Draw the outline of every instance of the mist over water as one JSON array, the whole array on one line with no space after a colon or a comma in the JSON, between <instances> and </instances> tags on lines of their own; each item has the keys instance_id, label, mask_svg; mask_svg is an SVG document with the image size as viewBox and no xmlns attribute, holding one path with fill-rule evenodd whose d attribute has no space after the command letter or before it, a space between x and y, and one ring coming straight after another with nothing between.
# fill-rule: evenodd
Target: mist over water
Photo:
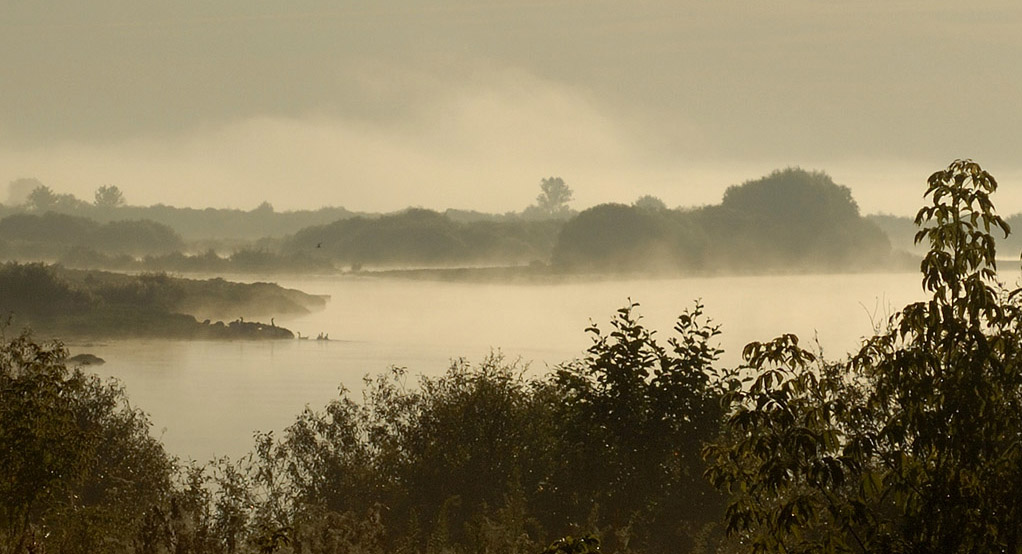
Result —
<instances>
[{"instance_id":1,"label":"mist over water","mask_svg":"<svg viewBox=\"0 0 1022 554\"><path fill-rule=\"evenodd\" d=\"M419 375L440 375L454 358L463 357L475 362L498 349L509 359L521 358L537 376L560 363L583 355L591 340L584 330L591 320L605 329L614 311L631 300L639 303L644 323L666 342L678 315L701 298L707 315L722 326L723 365L737 365L744 344L793 331L807 344L817 337L828 359L842 358L889 315L908 303L924 298L918 273L883 273L585 281L553 284L490 284L414 281L368 278L306 278L282 281L281 285L332 297L325 310L296 318L277 317L276 322L313 339L309 340L252 342L129 340L88 345L70 344L71 352L89 351L108 361L96 371L122 380L134 405L151 414L155 432L173 454L202 461L220 455L240 456L251 450L253 431L282 430L305 406L318 410L337 395L342 384L359 399L363 376L379 374L391 366L407 367L411 386ZM313 340L320 333L329 334L330 342Z\"/></svg>"}]
</instances>

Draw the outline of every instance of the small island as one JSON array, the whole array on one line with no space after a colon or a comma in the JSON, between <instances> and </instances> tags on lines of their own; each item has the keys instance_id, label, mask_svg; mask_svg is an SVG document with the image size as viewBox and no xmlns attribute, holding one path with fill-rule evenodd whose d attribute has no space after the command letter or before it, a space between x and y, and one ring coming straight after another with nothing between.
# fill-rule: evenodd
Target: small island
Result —
<instances>
[{"instance_id":1,"label":"small island","mask_svg":"<svg viewBox=\"0 0 1022 554\"><path fill-rule=\"evenodd\" d=\"M133 275L100 271L72 270L58 265L7 263L0 266L0 290L5 291L0 301L0 314L9 321L10 326L31 328L37 335L82 338L143 338L208 339L293 339L296 335L290 330L276 325L273 316L303 314L323 307L328 299L269 283L234 283L219 278L203 280L178 278L159 273ZM230 319L224 314L241 314L270 319L269 323L245 319L243 315ZM212 315L200 322L194 314Z\"/></svg>"}]
</instances>

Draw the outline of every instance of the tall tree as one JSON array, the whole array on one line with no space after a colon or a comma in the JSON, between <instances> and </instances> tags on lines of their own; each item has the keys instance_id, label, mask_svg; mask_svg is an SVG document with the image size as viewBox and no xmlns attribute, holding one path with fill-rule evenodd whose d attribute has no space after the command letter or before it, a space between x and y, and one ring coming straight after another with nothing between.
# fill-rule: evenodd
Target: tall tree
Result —
<instances>
[{"instance_id":1,"label":"tall tree","mask_svg":"<svg viewBox=\"0 0 1022 554\"><path fill-rule=\"evenodd\" d=\"M541 192L537 197L537 207L543 213L550 216L561 216L566 215L569 209L567 204L573 199L573 191L567 186L562 178L558 177L550 177L541 180Z\"/></svg>"}]
</instances>

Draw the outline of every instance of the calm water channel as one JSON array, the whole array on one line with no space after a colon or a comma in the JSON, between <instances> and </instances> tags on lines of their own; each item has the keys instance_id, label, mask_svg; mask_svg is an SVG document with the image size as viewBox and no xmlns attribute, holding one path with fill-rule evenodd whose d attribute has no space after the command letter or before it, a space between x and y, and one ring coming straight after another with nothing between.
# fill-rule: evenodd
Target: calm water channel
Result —
<instances>
[{"instance_id":1,"label":"calm water channel","mask_svg":"<svg viewBox=\"0 0 1022 554\"><path fill-rule=\"evenodd\" d=\"M392 365L405 366L412 376L442 374L454 356L477 361L497 348L507 356L529 362L532 372L543 373L550 367L583 354L589 342L584 330L590 319L605 326L616 309L631 299L639 303L644 322L666 341L677 315L701 298L709 316L722 325L726 364L736 364L743 344L794 331L806 342L817 336L828 358L838 358L856 347L861 337L870 333L873 324L909 302L923 298L918 273L662 279L519 285L426 282L367 278L295 279L279 281L285 286L332 297L325 310L297 318L276 317L276 322L308 336L328 332L331 341L302 340L266 342L115 341L93 344L70 344L71 353L92 352L108 361L95 371L122 381L133 404L151 414L155 432L173 454L202 461L220 455L241 456L251 448L254 430L283 430L306 405L318 409L337 396L339 385L347 386L358 397L363 375L382 372Z\"/></svg>"}]
</instances>

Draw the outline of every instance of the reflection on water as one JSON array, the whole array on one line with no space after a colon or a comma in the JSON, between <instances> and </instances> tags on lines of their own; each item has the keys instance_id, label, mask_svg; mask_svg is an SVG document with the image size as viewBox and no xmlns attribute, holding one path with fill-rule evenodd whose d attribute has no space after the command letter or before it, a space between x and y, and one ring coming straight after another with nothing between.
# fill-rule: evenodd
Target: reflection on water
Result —
<instances>
[{"instance_id":1,"label":"reflection on water","mask_svg":"<svg viewBox=\"0 0 1022 554\"><path fill-rule=\"evenodd\" d=\"M151 414L155 431L173 454L202 460L221 455L240 456L251 448L254 430L281 430L307 405L317 410L336 395L339 384L358 392L363 375L379 373L392 365L408 367L410 375L442 373L453 356L478 360L494 349L529 362L535 373L582 354L590 341L583 331L590 319L602 324L630 298L640 303L645 323L666 340L678 314L700 297L709 316L722 325L726 364L737 364L742 346L751 340L765 340L784 332L795 332L807 342L817 335L827 358L837 358L856 347L861 337L870 333L872 324L907 303L922 298L918 273L697 278L529 285L504 285L424 282L362 278L292 280L280 284L333 298L324 311L296 318L276 317L276 322L306 335L329 334L331 341L304 340L265 342L114 341L95 345L70 345L72 354L87 350L108 361L96 371L122 380L134 405Z\"/></svg>"}]
</instances>

